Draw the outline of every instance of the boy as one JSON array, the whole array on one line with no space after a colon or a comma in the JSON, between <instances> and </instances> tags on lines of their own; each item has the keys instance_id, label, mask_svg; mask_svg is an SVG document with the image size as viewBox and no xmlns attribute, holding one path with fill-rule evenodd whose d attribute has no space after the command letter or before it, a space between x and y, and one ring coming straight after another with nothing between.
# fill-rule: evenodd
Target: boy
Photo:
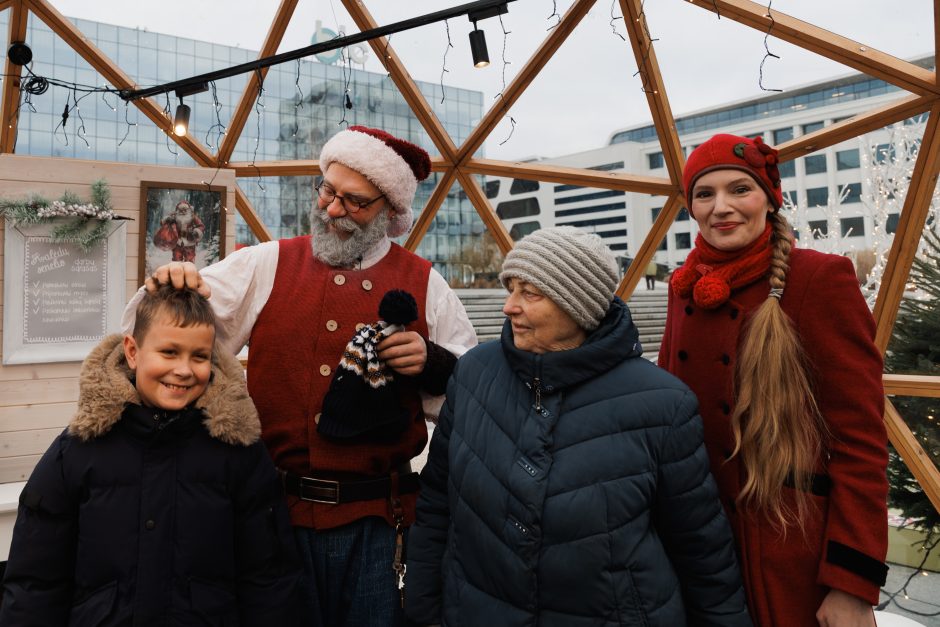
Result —
<instances>
[{"instance_id":1,"label":"boy","mask_svg":"<svg viewBox=\"0 0 940 627\"><path fill-rule=\"evenodd\" d=\"M0 625L282 625L294 623L294 601L299 574L287 515L275 469L261 441L257 412L247 393L242 368L235 358L214 352L214 318L208 302L194 291L166 287L144 298L137 308L137 325L133 336L111 335L89 354L82 367L77 414L37 465L22 493L3 588Z\"/></svg>"}]
</instances>

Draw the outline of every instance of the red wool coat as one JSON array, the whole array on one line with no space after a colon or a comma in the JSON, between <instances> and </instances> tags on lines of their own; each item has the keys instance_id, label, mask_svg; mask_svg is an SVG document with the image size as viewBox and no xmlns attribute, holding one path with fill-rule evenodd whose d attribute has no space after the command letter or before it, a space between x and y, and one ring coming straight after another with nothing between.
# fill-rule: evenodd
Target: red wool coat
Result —
<instances>
[{"instance_id":1,"label":"red wool coat","mask_svg":"<svg viewBox=\"0 0 940 627\"><path fill-rule=\"evenodd\" d=\"M812 498L818 513L806 522L806 536L791 527L785 536L775 531L767 518L735 507L735 500L743 483L743 466L738 457L728 460L734 445L730 422L733 405L733 374L741 331L750 314L768 297L769 285L765 278L734 291L729 301L715 310L705 310L670 291L666 328L658 363L684 381L697 394L705 429L705 442L720 495L734 530L751 616L758 627L817 627L815 613L830 588L838 588L875 604L887 570L883 563L887 548L886 497L887 436L883 423L882 357L874 344L874 322L860 292L851 261L842 257L794 248L791 257L791 267L781 305L796 326L814 370L813 377L818 405L830 432L827 453L817 463Z\"/></svg>"}]
</instances>

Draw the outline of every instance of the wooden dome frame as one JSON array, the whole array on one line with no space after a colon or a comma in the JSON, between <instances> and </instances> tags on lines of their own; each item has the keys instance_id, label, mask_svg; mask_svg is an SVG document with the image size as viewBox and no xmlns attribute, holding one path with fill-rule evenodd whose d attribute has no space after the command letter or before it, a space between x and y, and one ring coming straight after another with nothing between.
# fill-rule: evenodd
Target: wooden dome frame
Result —
<instances>
[{"instance_id":1,"label":"wooden dome frame","mask_svg":"<svg viewBox=\"0 0 940 627\"><path fill-rule=\"evenodd\" d=\"M415 251L456 179L460 184L504 255L513 247L510 237L473 175L491 175L667 196L667 200L618 288L618 296L629 297L683 204L680 178L685 159L652 42L648 36L641 0L618 0L664 157L668 178L641 176L564 167L474 158L475 153L597 0L575 0L461 146L456 146L385 37L369 43L440 153L432 159L433 171L442 174L404 246ZM788 161L925 112L930 113L873 312L877 327L876 344L882 352L886 351L940 172L940 81L934 72L774 10L773 33L778 38L906 90L911 95L779 145L781 161ZM159 128L165 132L200 166L233 169L237 177L320 175L318 161L310 160L239 163L229 161L252 109L259 78L266 76L266 69L251 74L216 154L193 136L176 137L162 107L151 98L132 101ZM25 41L28 13L33 13L117 89L135 89L135 82L46 0L0 0L0 11L10 9L8 41ZM890 439L936 509L940 512L940 473L891 402L886 398L885 420ZM750 0L689 0L689 4L766 33L771 24L766 7ZM0 154L14 152L21 80L4 80L0 100L0 119L9 122L0 128ZM884 387L887 395L940 397L940 376L884 375ZM280 0L258 58L275 54L299 0ZM236 187L236 208L261 242L272 238L242 190ZM361 31L379 26L365 6L355 0L341 0ZM934 0L935 50L940 52L940 0ZM5 75L20 76L22 68L6 60Z\"/></svg>"}]
</instances>

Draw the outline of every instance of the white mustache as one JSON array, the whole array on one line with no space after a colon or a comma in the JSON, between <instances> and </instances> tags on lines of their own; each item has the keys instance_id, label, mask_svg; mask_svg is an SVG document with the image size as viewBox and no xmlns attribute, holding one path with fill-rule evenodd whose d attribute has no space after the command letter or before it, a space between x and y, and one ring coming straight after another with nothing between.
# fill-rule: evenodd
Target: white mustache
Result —
<instances>
[{"instance_id":1,"label":"white mustache","mask_svg":"<svg viewBox=\"0 0 940 627\"><path fill-rule=\"evenodd\" d=\"M360 231L361 227L353 220L350 217L346 216L334 219L329 217L328 212L317 210L317 217L323 222L328 225L331 225L346 232L354 233Z\"/></svg>"}]
</instances>

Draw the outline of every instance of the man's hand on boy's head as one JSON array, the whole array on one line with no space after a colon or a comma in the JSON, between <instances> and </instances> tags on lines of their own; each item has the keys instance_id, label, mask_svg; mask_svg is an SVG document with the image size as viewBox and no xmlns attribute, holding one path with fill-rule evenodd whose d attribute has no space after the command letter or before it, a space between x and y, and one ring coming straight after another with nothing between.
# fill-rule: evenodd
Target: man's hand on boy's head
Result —
<instances>
[{"instance_id":1,"label":"man's hand on boy's head","mask_svg":"<svg viewBox=\"0 0 940 627\"><path fill-rule=\"evenodd\" d=\"M399 331L391 335L377 345L378 357L396 372L406 376L416 376L423 371L427 360L427 346L424 339L417 333L412 331Z\"/></svg>"},{"instance_id":2,"label":"man's hand on boy's head","mask_svg":"<svg viewBox=\"0 0 940 627\"><path fill-rule=\"evenodd\" d=\"M186 287L196 290L199 294L208 299L211 295L211 289L203 280L195 265L190 262L172 262L157 268L145 281L146 290L151 293L157 290L159 286L171 283L177 290Z\"/></svg>"}]
</instances>

